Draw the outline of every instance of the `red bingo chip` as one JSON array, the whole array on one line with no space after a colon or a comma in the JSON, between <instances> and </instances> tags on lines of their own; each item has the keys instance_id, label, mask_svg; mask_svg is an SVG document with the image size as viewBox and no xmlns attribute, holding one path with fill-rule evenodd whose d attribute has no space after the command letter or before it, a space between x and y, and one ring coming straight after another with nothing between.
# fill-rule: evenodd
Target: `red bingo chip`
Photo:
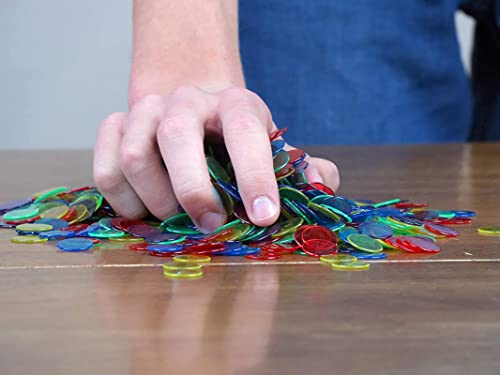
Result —
<instances>
[{"instance_id":1,"label":"red bingo chip","mask_svg":"<svg viewBox=\"0 0 500 375\"><path fill-rule=\"evenodd\" d=\"M86 229L89 225L87 224L74 224L76 225L72 225L65 228L61 228L60 230L65 231L70 231L79 232Z\"/></svg>"},{"instance_id":2,"label":"red bingo chip","mask_svg":"<svg viewBox=\"0 0 500 375\"><path fill-rule=\"evenodd\" d=\"M336 235L329 229L325 227L317 225L312 225L308 226L305 226L301 234L302 244L309 240L318 239L336 243L337 241Z\"/></svg>"},{"instance_id":3,"label":"red bingo chip","mask_svg":"<svg viewBox=\"0 0 500 375\"><path fill-rule=\"evenodd\" d=\"M270 140L271 142L277 138L283 135L288 129L286 128L281 128L283 129L278 129L271 133L270 136Z\"/></svg>"},{"instance_id":4,"label":"red bingo chip","mask_svg":"<svg viewBox=\"0 0 500 375\"><path fill-rule=\"evenodd\" d=\"M36 222L35 221L40 219L40 216L37 216L35 217L23 220L15 221L9 221L5 220L5 223L15 225L30 223Z\"/></svg>"},{"instance_id":5,"label":"red bingo chip","mask_svg":"<svg viewBox=\"0 0 500 375\"><path fill-rule=\"evenodd\" d=\"M295 170L293 166L287 165L287 166L280 170L275 174L276 178L278 179L289 176L295 172Z\"/></svg>"},{"instance_id":6,"label":"red bingo chip","mask_svg":"<svg viewBox=\"0 0 500 375\"><path fill-rule=\"evenodd\" d=\"M254 248L257 247L261 248L267 245L269 245L273 243L273 240L271 239L269 240L259 241L255 242L251 242L247 243L247 246L250 247Z\"/></svg>"},{"instance_id":7,"label":"red bingo chip","mask_svg":"<svg viewBox=\"0 0 500 375\"><path fill-rule=\"evenodd\" d=\"M414 248L422 252L426 252L435 253L440 252L440 248L439 247L436 243L431 240L423 239L425 238L411 237L408 236L403 239L400 239L408 246Z\"/></svg>"},{"instance_id":8,"label":"red bingo chip","mask_svg":"<svg viewBox=\"0 0 500 375\"><path fill-rule=\"evenodd\" d=\"M419 253L424 251L419 248L415 246L414 246L409 242L408 241L408 237L406 236L398 236L396 239L396 243L398 244L398 248L404 251L412 253Z\"/></svg>"},{"instance_id":9,"label":"red bingo chip","mask_svg":"<svg viewBox=\"0 0 500 375\"><path fill-rule=\"evenodd\" d=\"M302 234L303 232L306 228L306 226L301 226L295 231L294 235L294 239L296 243L300 246L301 246L303 242L302 238Z\"/></svg>"},{"instance_id":10,"label":"red bingo chip","mask_svg":"<svg viewBox=\"0 0 500 375\"><path fill-rule=\"evenodd\" d=\"M426 223L423 228L430 232L441 236L448 237L455 237L459 236L457 231L453 229L439 224L431 223Z\"/></svg>"},{"instance_id":11,"label":"red bingo chip","mask_svg":"<svg viewBox=\"0 0 500 375\"><path fill-rule=\"evenodd\" d=\"M124 231L128 233L130 227L134 225L144 225L144 222L137 220L133 220L120 217L114 217L116 218L112 218L111 223L114 228Z\"/></svg>"},{"instance_id":12,"label":"red bingo chip","mask_svg":"<svg viewBox=\"0 0 500 375\"><path fill-rule=\"evenodd\" d=\"M400 209L404 209L423 208L428 206L428 205L424 203L419 203L405 202L395 203L394 207Z\"/></svg>"},{"instance_id":13,"label":"red bingo chip","mask_svg":"<svg viewBox=\"0 0 500 375\"><path fill-rule=\"evenodd\" d=\"M266 245L262 247L261 252L264 253L269 253L281 255L286 254L290 254L300 248L300 246L298 245L284 245L276 244L272 244Z\"/></svg>"},{"instance_id":14,"label":"red bingo chip","mask_svg":"<svg viewBox=\"0 0 500 375\"><path fill-rule=\"evenodd\" d=\"M306 157L305 151L300 149L291 149L293 150L289 150L288 153L290 157L289 164L294 164L302 160Z\"/></svg>"},{"instance_id":15,"label":"red bingo chip","mask_svg":"<svg viewBox=\"0 0 500 375\"><path fill-rule=\"evenodd\" d=\"M135 243L130 245L129 248L130 249L134 251L142 252L146 252L150 251L146 248L151 244L147 242L142 242L140 243Z\"/></svg>"},{"instance_id":16,"label":"red bingo chip","mask_svg":"<svg viewBox=\"0 0 500 375\"><path fill-rule=\"evenodd\" d=\"M95 188L91 186L85 186L83 187L75 188L75 189L65 192L65 194L70 194L81 193L81 192L93 189Z\"/></svg>"},{"instance_id":17,"label":"red bingo chip","mask_svg":"<svg viewBox=\"0 0 500 375\"><path fill-rule=\"evenodd\" d=\"M200 242L212 243L223 242L231 239L234 235L234 230L231 228L228 228L221 230L218 232L210 235L202 239Z\"/></svg>"},{"instance_id":18,"label":"red bingo chip","mask_svg":"<svg viewBox=\"0 0 500 375\"><path fill-rule=\"evenodd\" d=\"M329 255L337 253L337 247L336 243L329 241L321 239L311 239L304 242L302 246L302 250L309 255L315 257L319 257L325 255Z\"/></svg>"},{"instance_id":19,"label":"red bingo chip","mask_svg":"<svg viewBox=\"0 0 500 375\"><path fill-rule=\"evenodd\" d=\"M74 219L75 216L77 212L75 207L70 207L68 211L61 219L69 222Z\"/></svg>"},{"instance_id":20,"label":"red bingo chip","mask_svg":"<svg viewBox=\"0 0 500 375\"><path fill-rule=\"evenodd\" d=\"M314 182L309 184L318 190L319 190L329 195L335 196L335 192L329 187L322 183L318 182Z\"/></svg>"},{"instance_id":21,"label":"red bingo chip","mask_svg":"<svg viewBox=\"0 0 500 375\"><path fill-rule=\"evenodd\" d=\"M472 223L472 219L468 218L456 218L448 219L442 218L438 218L432 221L434 223L442 225L465 225L470 224Z\"/></svg>"},{"instance_id":22,"label":"red bingo chip","mask_svg":"<svg viewBox=\"0 0 500 375\"><path fill-rule=\"evenodd\" d=\"M422 252L417 249L406 244L404 240L404 238L400 242L400 238L405 236L394 236L387 239L381 240L383 241L389 245L397 249L408 252L409 252L413 253Z\"/></svg>"},{"instance_id":23,"label":"red bingo chip","mask_svg":"<svg viewBox=\"0 0 500 375\"><path fill-rule=\"evenodd\" d=\"M245 258L252 260L264 261L267 260L277 260L281 258L281 255L277 254L269 253L265 253L261 252L257 254L249 254L245 255Z\"/></svg>"},{"instance_id":24,"label":"red bingo chip","mask_svg":"<svg viewBox=\"0 0 500 375\"><path fill-rule=\"evenodd\" d=\"M182 253L186 254L207 255L216 254L214 253L226 251L225 250L225 245L222 243L202 243L194 245L186 247L185 247Z\"/></svg>"},{"instance_id":25,"label":"red bingo chip","mask_svg":"<svg viewBox=\"0 0 500 375\"><path fill-rule=\"evenodd\" d=\"M149 255L159 257L172 257L178 255L183 255L184 253L183 251L175 252L164 252L151 250L147 250L149 251Z\"/></svg>"}]
</instances>

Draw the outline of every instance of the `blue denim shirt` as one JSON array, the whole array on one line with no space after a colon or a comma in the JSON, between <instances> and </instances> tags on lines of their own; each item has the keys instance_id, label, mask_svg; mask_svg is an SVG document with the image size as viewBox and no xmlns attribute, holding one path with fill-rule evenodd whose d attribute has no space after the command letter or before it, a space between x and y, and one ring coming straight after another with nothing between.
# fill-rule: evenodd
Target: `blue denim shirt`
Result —
<instances>
[{"instance_id":1,"label":"blue denim shirt","mask_svg":"<svg viewBox=\"0 0 500 375\"><path fill-rule=\"evenodd\" d=\"M340 144L461 142L471 139L500 139L500 45L498 34L499 0L461 2L457 0L352 0L240 0L240 49L248 88L258 93L268 104L278 127L288 127L287 141L297 144ZM453 15L459 6L478 19L478 25L491 24L485 33L491 40L483 49L487 57L474 62L472 82L462 66ZM489 59L488 72L474 70ZM481 44L476 31L476 46ZM482 76L483 83L474 79Z\"/></svg>"}]
</instances>

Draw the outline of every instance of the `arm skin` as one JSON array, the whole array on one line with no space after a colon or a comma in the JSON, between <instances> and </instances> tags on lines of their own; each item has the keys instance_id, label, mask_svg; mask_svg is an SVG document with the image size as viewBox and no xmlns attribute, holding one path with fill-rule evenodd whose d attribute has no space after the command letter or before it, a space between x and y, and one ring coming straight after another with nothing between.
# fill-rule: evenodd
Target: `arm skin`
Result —
<instances>
[{"instance_id":1,"label":"arm skin","mask_svg":"<svg viewBox=\"0 0 500 375\"><path fill-rule=\"evenodd\" d=\"M129 90L129 103L130 107L143 97L150 94L165 95L180 86L191 85L199 87L207 91L218 91L228 87L245 87L239 53L238 30L238 0L134 0L134 25L132 67Z\"/></svg>"},{"instance_id":2,"label":"arm skin","mask_svg":"<svg viewBox=\"0 0 500 375\"><path fill-rule=\"evenodd\" d=\"M269 135L276 128L269 109L259 96L246 89L239 54L237 0L134 0L134 15L133 57L129 91L129 113L114 113L106 118L99 127L94 154L94 179L98 188L117 213L127 218L143 218L150 213L162 220L176 213L179 203L202 232L208 233L223 225L227 218L225 210L212 186L204 152L204 141L207 136L216 135L222 140L232 162L240 194L250 219L255 225L269 226L279 218L279 195L275 177ZM308 158L310 165L306 172L310 181L325 181L335 188L338 184L338 171L331 162L315 158Z\"/></svg>"}]
</instances>

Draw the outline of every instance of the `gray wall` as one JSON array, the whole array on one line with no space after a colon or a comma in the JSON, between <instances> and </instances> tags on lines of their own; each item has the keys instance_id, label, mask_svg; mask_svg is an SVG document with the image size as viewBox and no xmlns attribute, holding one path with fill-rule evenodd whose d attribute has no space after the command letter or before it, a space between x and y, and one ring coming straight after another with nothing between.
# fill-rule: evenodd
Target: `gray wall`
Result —
<instances>
[{"instance_id":1,"label":"gray wall","mask_svg":"<svg viewBox=\"0 0 500 375\"><path fill-rule=\"evenodd\" d=\"M127 109L127 84L130 65L131 23L131 1L117 0L97 0L79 1L57 0L1 0L0 11L0 101L1 105L0 148L92 148L98 123L110 112Z\"/></svg>"},{"instance_id":2,"label":"gray wall","mask_svg":"<svg viewBox=\"0 0 500 375\"><path fill-rule=\"evenodd\" d=\"M96 0L81 1L55 0L0 0L0 43L2 54L0 60L0 100L1 106L0 149L55 148L91 148L94 142L96 129L101 120L110 112L127 110L127 83L130 64L131 24L131 1L117 0L100 1ZM460 14L457 18L458 34L463 46L463 59L467 62L470 46L471 20Z\"/></svg>"}]
</instances>

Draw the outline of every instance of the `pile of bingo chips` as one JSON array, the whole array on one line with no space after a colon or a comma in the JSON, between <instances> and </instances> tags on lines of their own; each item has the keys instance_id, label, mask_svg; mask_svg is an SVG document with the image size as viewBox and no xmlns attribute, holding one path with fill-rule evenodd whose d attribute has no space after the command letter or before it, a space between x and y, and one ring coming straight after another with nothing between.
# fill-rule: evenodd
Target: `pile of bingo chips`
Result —
<instances>
[{"instance_id":1,"label":"pile of bingo chips","mask_svg":"<svg viewBox=\"0 0 500 375\"><path fill-rule=\"evenodd\" d=\"M162 222L152 220L132 220L117 216L96 188L88 186L72 190L65 187L53 188L36 194L32 197L0 205L0 228L15 228L17 235L11 238L12 242L25 244L56 241L58 249L66 252L85 251L95 248L104 240L122 243L135 251L143 251L158 257L171 257L174 261L163 266L165 276L171 278L197 278L203 275L202 264L210 261L212 256L242 256L253 261L275 261L289 254L303 255L317 258L337 270L362 270L371 267L365 260L382 259L387 257L385 250L398 250L409 253L439 253L438 239L456 237L459 233L447 225L470 224L475 213L470 211L444 210L430 210L423 204L394 199L383 202L350 199L336 195L333 190L321 183L308 182L304 172L308 165L306 152L299 149L285 150L285 142L281 137L286 128L273 133L270 137L275 173L280 195L281 213L278 221L269 227L259 227L252 224L245 211L236 183L232 167L227 154L220 158L207 145L206 160L212 182L220 197L228 216L228 222L210 234L202 234L183 210Z\"/></svg>"}]
</instances>

